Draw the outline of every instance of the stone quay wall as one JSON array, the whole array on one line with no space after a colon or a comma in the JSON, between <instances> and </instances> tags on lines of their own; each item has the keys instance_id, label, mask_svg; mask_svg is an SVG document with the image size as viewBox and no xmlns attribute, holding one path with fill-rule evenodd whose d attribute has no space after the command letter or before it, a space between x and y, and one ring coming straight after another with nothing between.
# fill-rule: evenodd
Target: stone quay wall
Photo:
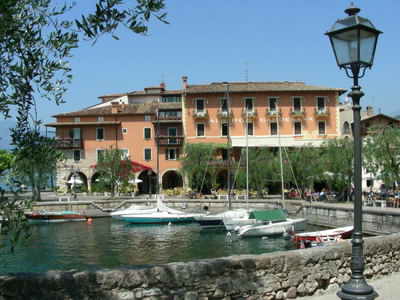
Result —
<instances>
[{"instance_id":1,"label":"stone quay wall","mask_svg":"<svg viewBox=\"0 0 400 300\"><path fill-rule=\"evenodd\" d=\"M11 274L0 276L0 299L38 299L42 300L53 299L67 299L154 300L209 300L216 299L229 300L238 299L263 300L295 299L303 296L321 294L337 290L341 284L350 279L351 242L343 241L338 244L322 248L314 248L258 255L246 255L196 261L185 263L174 263L144 267L140 269L121 269L94 271L51 271L41 274ZM380 277L400 270L400 233L386 236L366 238L364 244L365 264L365 275L367 279Z\"/></svg>"}]
</instances>

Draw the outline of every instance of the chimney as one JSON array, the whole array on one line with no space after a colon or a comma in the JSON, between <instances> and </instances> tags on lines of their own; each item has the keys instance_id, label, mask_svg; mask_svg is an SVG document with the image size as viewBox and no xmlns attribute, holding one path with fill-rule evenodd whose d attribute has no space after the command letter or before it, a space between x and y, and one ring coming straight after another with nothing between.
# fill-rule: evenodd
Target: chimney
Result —
<instances>
[{"instance_id":1,"label":"chimney","mask_svg":"<svg viewBox=\"0 0 400 300\"><path fill-rule=\"evenodd\" d=\"M160 85L160 89L163 91L165 91L166 86L164 82L161 82Z\"/></svg>"},{"instance_id":2,"label":"chimney","mask_svg":"<svg viewBox=\"0 0 400 300\"><path fill-rule=\"evenodd\" d=\"M114 114L118 113L119 107L119 103L115 101L111 102L111 113Z\"/></svg>"},{"instance_id":3,"label":"chimney","mask_svg":"<svg viewBox=\"0 0 400 300\"><path fill-rule=\"evenodd\" d=\"M183 89L187 89L188 85L188 77L186 76L182 76L182 83Z\"/></svg>"},{"instance_id":4,"label":"chimney","mask_svg":"<svg viewBox=\"0 0 400 300\"><path fill-rule=\"evenodd\" d=\"M372 106L367 106L366 109L366 115L369 116L373 116L374 114L374 110Z\"/></svg>"}]
</instances>

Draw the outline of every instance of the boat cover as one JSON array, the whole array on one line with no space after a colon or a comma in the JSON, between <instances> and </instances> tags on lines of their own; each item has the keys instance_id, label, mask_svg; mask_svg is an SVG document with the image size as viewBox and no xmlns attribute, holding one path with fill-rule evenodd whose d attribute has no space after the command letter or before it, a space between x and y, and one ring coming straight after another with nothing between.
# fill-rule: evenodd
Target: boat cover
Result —
<instances>
[{"instance_id":1,"label":"boat cover","mask_svg":"<svg viewBox=\"0 0 400 300\"><path fill-rule=\"evenodd\" d=\"M249 219L255 219L258 221L270 221L275 222L280 221L284 221L286 220L286 216L285 212L281 209L273 209L271 210L262 210L252 211L249 215Z\"/></svg>"}]
</instances>

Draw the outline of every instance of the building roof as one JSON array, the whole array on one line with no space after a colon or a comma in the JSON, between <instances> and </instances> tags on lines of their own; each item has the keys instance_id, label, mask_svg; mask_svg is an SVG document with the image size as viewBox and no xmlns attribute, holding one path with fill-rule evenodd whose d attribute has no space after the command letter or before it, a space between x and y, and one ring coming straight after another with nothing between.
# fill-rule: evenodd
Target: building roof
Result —
<instances>
[{"instance_id":1,"label":"building roof","mask_svg":"<svg viewBox=\"0 0 400 300\"><path fill-rule=\"evenodd\" d=\"M91 116L118 115L146 114L155 114L157 107L161 110L181 109L181 103L159 103L151 102L153 103L131 104L122 104L118 105L118 113L112 113L112 105L102 107L94 108L86 108L82 110L78 111L60 114L55 115L52 117L68 117Z\"/></svg>"},{"instance_id":2,"label":"building roof","mask_svg":"<svg viewBox=\"0 0 400 300\"><path fill-rule=\"evenodd\" d=\"M363 117L361 121L362 122L364 122L374 120L381 119L381 118L390 120L391 121L400 124L400 120L397 119L387 115L383 114L374 114L376 115L367 116Z\"/></svg>"},{"instance_id":3,"label":"building roof","mask_svg":"<svg viewBox=\"0 0 400 300\"><path fill-rule=\"evenodd\" d=\"M69 126L80 126L99 125L118 125L122 122L118 121L103 121L101 122L96 121L92 122L57 122L49 123L45 124L45 126L50 127Z\"/></svg>"},{"instance_id":4,"label":"building roof","mask_svg":"<svg viewBox=\"0 0 400 300\"><path fill-rule=\"evenodd\" d=\"M222 82L215 82L210 84L200 85L189 85L186 90L186 93L190 94L203 93L226 93L229 87L229 92L266 92L264 91L281 92L287 91L290 92L303 92L318 91L322 92L331 91L337 91L340 95L346 91L345 89L324 87L322 86L315 86L307 85L303 82L290 82L284 81L286 82L230 82L226 83Z\"/></svg>"}]
</instances>

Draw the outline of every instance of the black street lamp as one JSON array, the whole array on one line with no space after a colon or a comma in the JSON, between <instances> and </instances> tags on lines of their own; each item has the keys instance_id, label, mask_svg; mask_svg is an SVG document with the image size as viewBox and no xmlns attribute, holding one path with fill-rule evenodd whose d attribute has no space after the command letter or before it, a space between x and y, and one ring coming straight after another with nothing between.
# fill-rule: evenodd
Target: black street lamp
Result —
<instances>
[{"instance_id":1,"label":"black street lamp","mask_svg":"<svg viewBox=\"0 0 400 300\"><path fill-rule=\"evenodd\" d=\"M352 90L349 94L353 102L354 146L354 185L355 189L354 210L354 229L352 238L351 279L344 285L337 295L342 299L351 299L364 300L375 299L378 295L371 286L366 283L363 273L364 269L363 244L362 223L362 193L361 189L362 181L362 165L361 152L362 144L360 134L360 99L364 94L358 84L358 79L363 77L367 68L371 68L373 63L378 37L382 32L376 29L370 21L357 15L361 9L352 6L344 11L350 16L335 22L330 31L326 33L329 37L335 56L339 68L344 68L347 76L353 79L353 83Z\"/></svg>"}]
</instances>

